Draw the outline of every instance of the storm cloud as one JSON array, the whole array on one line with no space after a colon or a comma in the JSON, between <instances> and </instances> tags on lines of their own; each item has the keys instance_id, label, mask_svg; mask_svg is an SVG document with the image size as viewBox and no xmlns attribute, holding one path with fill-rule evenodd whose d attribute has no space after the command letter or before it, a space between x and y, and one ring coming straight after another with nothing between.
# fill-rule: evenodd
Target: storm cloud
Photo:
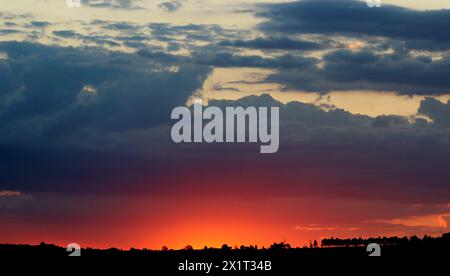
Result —
<instances>
[{"instance_id":1,"label":"storm cloud","mask_svg":"<svg viewBox=\"0 0 450 276\"><path fill-rule=\"evenodd\" d=\"M0 117L2 137L0 139L4 143L27 143L33 145L53 144L57 140L89 129L93 136L98 132L111 132L152 127L167 122L172 108L184 104L190 95L200 88L210 69L205 67L177 62L177 67L166 60L144 58L139 55L105 51L94 48L55 47L29 43L3 42L0 46L0 51L7 53L7 59L0 60L0 104L1 108Z\"/></svg>"},{"instance_id":2,"label":"storm cloud","mask_svg":"<svg viewBox=\"0 0 450 276\"><path fill-rule=\"evenodd\" d=\"M348 50L336 50L325 55L322 60L324 66L311 68L304 70L303 64L299 64L298 69L292 62L281 67L280 71L269 76L267 80L284 84L286 88L325 93L332 91L366 90L375 91L393 91L400 94L415 95L442 95L450 93L450 81L447 77L450 73L450 56L435 60L428 56L414 56L408 53L402 52L379 54L369 50L352 51Z\"/></svg>"},{"instance_id":3,"label":"storm cloud","mask_svg":"<svg viewBox=\"0 0 450 276\"><path fill-rule=\"evenodd\" d=\"M450 38L448 34L450 23L450 10L419 11L386 4L379 8L368 8L365 1L347 0L306 0L277 4L262 5L262 10L257 15L268 20L260 25L260 29L266 32L293 34L316 33L334 35L340 34L347 36L381 36L385 37L418 40L428 40L436 42L449 42Z\"/></svg>"}]
</instances>

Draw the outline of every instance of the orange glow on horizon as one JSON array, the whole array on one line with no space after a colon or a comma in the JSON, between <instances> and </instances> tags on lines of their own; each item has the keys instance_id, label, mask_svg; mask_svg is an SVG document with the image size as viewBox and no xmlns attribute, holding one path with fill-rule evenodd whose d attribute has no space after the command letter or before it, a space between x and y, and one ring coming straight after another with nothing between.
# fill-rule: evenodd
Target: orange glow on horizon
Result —
<instances>
[{"instance_id":1,"label":"orange glow on horizon","mask_svg":"<svg viewBox=\"0 0 450 276\"><path fill-rule=\"evenodd\" d=\"M71 242L79 243L83 247L88 247L105 249L113 247L122 249L139 248L160 249L164 246L173 249L181 249L188 245L201 250L204 246L218 248L225 244L232 247L256 245L260 248L269 246L275 242L286 242L295 247L307 246L310 241L333 237L347 238L362 237L428 235L437 236L449 231L448 222L448 204L432 207L441 209L440 216L430 215L419 217L404 216L400 215L389 220L378 221L369 219L370 217L391 216L393 210L405 213L418 208L407 204L402 204L361 200L310 198L306 197L249 199L224 197L196 198L178 196L150 197L136 197L115 198L111 201L95 201L96 209L89 208L82 215L62 218L36 218L25 221L18 218L15 223L1 221L0 243L38 244L42 242L51 243L64 247ZM361 206L357 210L353 209L355 205ZM419 209L427 208L426 204ZM39 196L35 196L35 200L39 200ZM332 215L329 210L334 210Z\"/></svg>"}]
</instances>

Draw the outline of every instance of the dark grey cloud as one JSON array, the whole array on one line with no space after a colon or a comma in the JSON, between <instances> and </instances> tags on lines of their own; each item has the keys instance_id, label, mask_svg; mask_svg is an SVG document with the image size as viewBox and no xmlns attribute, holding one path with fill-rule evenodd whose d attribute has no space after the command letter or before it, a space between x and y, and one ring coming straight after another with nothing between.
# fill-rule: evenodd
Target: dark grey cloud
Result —
<instances>
[{"instance_id":1,"label":"dark grey cloud","mask_svg":"<svg viewBox=\"0 0 450 276\"><path fill-rule=\"evenodd\" d=\"M0 189L17 190L26 192L45 191L64 193L133 193L146 194L169 193L189 183L191 190L184 193L233 193L223 183L235 181L237 176L243 181L242 188L278 195L322 195L326 192L337 196L392 199L398 201L443 203L447 199L449 179L448 164L450 133L436 124L418 126L401 117L385 116L374 118L354 114L335 108L326 111L313 105L296 102L285 104L276 101L268 95L246 97L238 101L212 100L209 105L222 106L280 106L281 146L278 154L261 158L256 145L238 145L174 144L170 142L169 108L175 104L181 104L204 80L207 70L196 67L181 68L181 73L141 71L149 61L168 63L167 56L154 54L138 58L133 55L92 52L87 49L58 48L32 45L3 44L0 48L11 56L11 61L2 62L0 84L8 92L1 95L1 120L0 159ZM192 173L197 164L202 164L202 179ZM181 61L172 56L173 65L191 61ZM97 89L93 94L84 84L89 84ZM357 58L358 63L371 58ZM41 91L33 96L31 91Z\"/></svg>"},{"instance_id":2,"label":"dark grey cloud","mask_svg":"<svg viewBox=\"0 0 450 276\"><path fill-rule=\"evenodd\" d=\"M245 40L223 41L219 42L219 45L224 46L230 46L234 47L255 49L268 50L302 50L307 51L323 49L327 46L322 43L313 41L299 40L295 40L285 37L269 37L267 38L258 38L251 40Z\"/></svg>"},{"instance_id":3,"label":"dark grey cloud","mask_svg":"<svg viewBox=\"0 0 450 276\"><path fill-rule=\"evenodd\" d=\"M448 80L450 60L449 56L444 53L441 59L437 59L428 54L418 55L410 53L408 43L412 43L416 40L402 41L369 37L365 37L366 45L359 50L346 50L342 38L318 36L313 39L290 38L291 33L287 33L281 36L272 36L270 31L266 37L250 40L242 40L247 34L237 33L230 33L215 26L190 25L182 26L174 26L167 24L151 24L152 35L158 39L189 47L192 53L192 59L195 63L220 67L249 67L274 68L278 71L269 76L265 81L281 83L286 89L298 89L310 92L326 93L332 91L366 90L383 92L392 91L407 95L438 95L450 93L450 84ZM198 47L184 40L174 41L173 37L184 35L188 38L197 38L200 33L202 40L211 41L220 37L227 37L218 43L212 43L206 46ZM270 57L265 57L258 55L241 55L235 48L247 48L271 51L280 51L281 55ZM302 50L320 50L322 46L328 52L324 57L307 58L291 51L295 49ZM324 9L328 9L321 0L317 2L322 4ZM435 43L428 39L429 43Z\"/></svg>"},{"instance_id":4,"label":"dark grey cloud","mask_svg":"<svg viewBox=\"0 0 450 276\"><path fill-rule=\"evenodd\" d=\"M147 44L141 42L133 41L127 41L123 42L123 45L130 48L139 49L145 49L147 48Z\"/></svg>"},{"instance_id":5,"label":"dark grey cloud","mask_svg":"<svg viewBox=\"0 0 450 276\"><path fill-rule=\"evenodd\" d=\"M194 163L198 160L203 160L205 172L212 170L212 174L221 175L221 183L226 183L245 171L245 188L268 192L272 195L300 194L305 195L320 195L329 194L357 198L381 198L403 202L438 202L446 204L450 181L450 173L447 169L450 152L450 132L435 125L418 125L405 117L397 116L382 116L375 118L352 114L341 109L323 110L313 105L296 102L285 104L276 101L268 95L246 97L236 101L215 100L208 104L216 106L280 106L280 149L277 154L260 158L254 152L257 148L234 145L223 145L221 149L217 147L201 145L186 149L181 146L176 146L180 151L187 150L196 156L187 159ZM205 179L204 190L228 192L224 188L214 184L213 178ZM221 164L235 164L228 166L214 167L215 159L220 152ZM196 191L202 192L199 186ZM236 159L238 152L240 157Z\"/></svg>"},{"instance_id":6,"label":"dark grey cloud","mask_svg":"<svg viewBox=\"0 0 450 276\"><path fill-rule=\"evenodd\" d=\"M381 115L383 116L379 116L373 121L372 126L377 127L389 128L390 127L406 127L410 125L408 118L402 116L394 115Z\"/></svg>"},{"instance_id":7,"label":"dark grey cloud","mask_svg":"<svg viewBox=\"0 0 450 276\"><path fill-rule=\"evenodd\" d=\"M297 70L293 64L289 65L291 69L281 71L269 76L267 80L281 83L290 88L319 92L359 90L384 91L394 91L401 94L414 95L420 94L425 95L438 95L450 93L450 82L448 76L450 72L450 56L445 56L441 59L433 60L431 56L414 56L406 52L396 52L388 54L379 54L366 49L358 51L339 50L328 53L322 58L323 66L305 70L302 64Z\"/></svg>"},{"instance_id":8,"label":"dark grey cloud","mask_svg":"<svg viewBox=\"0 0 450 276\"><path fill-rule=\"evenodd\" d=\"M2 35L4 35L7 36L5 35L18 34L23 32L21 30L13 29L1 29L0 31L0 35L4 36Z\"/></svg>"},{"instance_id":9,"label":"dark grey cloud","mask_svg":"<svg viewBox=\"0 0 450 276\"><path fill-rule=\"evenodd\" d=\"M182 25L173 25L165 23L154 23L143 25L133 23L125 21L117 21L119 22L100 20L93 20L88 23L82 24L85 29L82 31L76 31L68 29L57 30L52 32L55 37L55 42L60 43L62 38L80 40L88 45L107 46L114 47L119 45L140 50L144 49L155 50L162 50L166 47L158 46L153 42L167 42L168 44L166 51L176 51L181 49L185 49L193 51L202 51L202 46L197 45L197 41L210 42L216 39L230 39L238 37L238 32L233 30L227 30L217 25L200 25L196 24ZM115 32L96 32L89 28L93 25L105 30L111 30Z\"/></svg>"},{"instance_id":10,"label":"dark grey cloud","mask_svg":"<svg viewBox=\"0 0 450 276\"><path fill-rule=\"evenodd\" d=\"M366 127L370 126L373 119L367 116L361 115L355 115L341 109L334 108L330 110L326 111L320 108L315 105L298 102L290 102L286 104L277 101L267 94L264 94L260 96L250 96L237 100L212 100L208 103L213 106L217 106L223 109L228 106L239 106L248 107L253 106L257 107L274 106L280 107L280 116L282 123L288 124L290 123L301 124L307 127Z\"/></svg>"},{"instance_id":11,"label":"dark grey cloud","mask_svg":"<svg viewBox=\"0 0 450 276\"><path fill-rule=\"evenodd\" d=\"M14 27L18 26L18 24L14 22L9 21L5 21L4 23L3 21L3 25L7 27Z\"/></svg>"},{"instance_id":12,"label":"dark grey cloud","mask_svg":"<svg viewBox=\"0 0 450 276\"><path fill-rule=\"evenodd\" d=\"M229 87L225 86L221 83L215 83L212 88L215 91L229 91L240 92L241 90L237 88L233 87Z\"/></svg>"},{"instance_id":13,"label":"dark grey cloud","mask_svg":"<svg viewBox=\"0 0 450 276\"><path fill-rule=\"evenodd\" d=\"M81 34L72 30L63 30L53 31L52 34L58 38L71 39L81 40L85 43L89 43L100 47L104 46L113 47L127 46L126 47L138 49L147 48L159 48L150 46L142 42L149 39L148 35L139 34L131 29L125 27L119 28L121 35L116 36L112 35Z\"/></svg>"},{"instance_id":14,"label":"dark grey cloud","mask_svg":"<svg viewBox=\"0 0 450 276\"><path fill-rule=\"evenodd\" d=\"M332 108L326 111L313 105L294 102L283 105L266 95L250 97L237 101L212 101L210 105L281 106L281 145L279 154L262 158L255 147L244 145L173 145L169 139L170 128L169 115L172 107L183 104L189 96L201 87L212 66L272 68L278 70L265 81L276 81L289 87L311 91L320 91L365 89L382 91L391 90L407 94L448 94L449 57L436 60L428 56L414 56L396 48L394 52L381 54L368 47L355 51L331 51L321 60L287 52L275 57L245 56L230 50L230 46L237 47L288 50L306 45L294 44L300 41L279 30L267 28L268 36L259 41L243 40L239 32L230 32L215 25L196 25L174 26L167 24L150 24L151 37L171 43L170 49L175 51L183 47L191 47L192 56L177 56L161 49L148 48L144 43L147 35L131 24L96 21L107 29L114 29L122 34L116 37L80 34L70 30L54 31L54 36L115 44L122 43L139 50L133 54L110 52L96 48L68 48L16 42L0 43L0 52L8 53L8 58L0 62L0 189L24 191L138 193L170 192L186 183L197 183L198 187L189 192L230 192L224 184L243 176L243 184L276 193L321 195L326 190L338 195L358 197L389 198L396 200L446 202L449 184L448 159L450 142L448 105L431 99L423 101L419 112L434 120L431 124L418 120L414 123L402 116L381 116L377 118L352 114L344 110ZM229 45L212 44L205 47L197 47L176 36L183 35L188 39L226 41ZM199 179L192 170L200 165L208 175ZM437 41L425 36L427 43ZM221 181L217 181L216 175L222 175ZM178 70L167 70L176 65Z\"/></svg>"},{"instance_id":15,"label":"dark grey cloud","mask_svg":"<svg viewBox=\"0 0 450 276\"><path fill-rule=\"evenodd\" d=\"M239 37L239 31L230 30L224 29L217 25L200 25L196 24L182 25L175 25L164 23L154 23L142 25L124 21L117 21L93 20L88 23L83 23L84 30L80 31L76 31L69 29L66 30L62 29L51 32L55 37L55 42L59 43L64 40L60 38L75 39L80 40L88 45L93 46L94 43L100 46L106 45L114 47L119 44L120 45L140 50L147 48L151 50L167 48L167 52L185 49L192 51L202 51L203 46L198 45L197 41L208 42L218 39L233 39ZM104 32L96 32L91 29L92 25L108 31ZM153 42L167 42L168 47L158 46ZM216 47L223 49L222 45Z\"/></svg>"},{"instance_id":16,"label":"dark grey cloud","mask_svg":"<svg viewBox=\"0 0 450 276\"><path fill-rule=\"evenodd\" d=\"M149 127L166 122L173 106L182 105L195 90L201 87L203 80L209 72L209 68L191 65L175 60L179 69L176 73L165 69L173 64L165 60L159 60L155 57L143 59L140 55L108 52L92 48L60 48L27 43L3 42L0 46L0 51L8 53L8 59L0 61L1 79L0 104L1 108L0 117L3 141L19 141L15 135L23 135L24 142L35 139L39 142L55 139L86 128L109 131Z\"/></svg>"},{"instance_id":17,"label":"dark grey cloud","mask_svg":"<svg viewBox=\"0 0 450 276\"><path fill-rule=\"evenodd\" d=\"M437 95L450 93L450 84L448 80L450 58L444 53L440 60L426 54L419 56L409 53L407 43L413 43L413 40L401 41L392 39L366 38L366 46L357 51L341 50L343 42L335 37L315 36L292 36L288 33L274 35L270 32L259 38L251 40L241 39L249 35L235 30L228 30L216 25L203 25L193 24L177 26L169 24L159 23L140 25L128 22L115 22L96 20L90 22L104 29L116 31L118 34L108 32L104 34L84 32L79 33L69 29L53 31L56 43L66 39L76 39L89 45L112 48L123 46L137 50L141 56L158 56L170 62L178 60L206 66L229 67L256 67L278 69L265 80L280 83L287 89L298 89L310 92L326 93L330 91L366 90L377 91L393 91L403 94ZM268 52L276 51L277 55L268 56L239 54L239 48L259 49ZM290 52L294 50L314 50L329 50L325 56L305 57L298 52ZM188 50L193 54L187 58L169 54L183 49ZM152 41L167 42L168 46L152 46ZM5 35L21 31L12 29L4 29ZM199 46L197 41L212 42L205 46ZM318 0L324 9L328 9L323 0ZM311 5L309 0L296 5ZM422 40L432 44L432 40ZM345 0L347 4L353 1Z\"/></svg>"},{"instance_id":18,"label":"dark grey cloud","mask_svg":"<svg viewBox=\"0 0 450 276\"><path fill-rule=\"evenodd\" d=\"M146 35L139 34L137 35L131 35L121 36L115 37L116 40L123 41L131 41L138 42L136 41L142 42L150 39L150 36Z\"/></svg>"},{"instance_id":19,"label":"dark grey cloud","mask_svg":"<svg viewBox=\"0 0 450 276\"><path fill-rule=\"evenodd\" d=\"M47 27L51 25L51 23L46 21L32 21L30 24L31 26L39 28L43 28Z\"/></svg>"},{"instance_id":20,"label":"dark grey cloud","mask_svg":"<svg viewBox=\"0 0 450 276\"><path fill-rule=\"evenodd\" d=\"M135 31L139 29L140 27L140 26L133 23L127 22L115 22L113 23L103 24L101 28L113 30L128 31Z\"/></svg>"},{"instance_id":21,"label":"dark grey cloud","mask_svg":"<svg viewBox=\"0 0 450 276\"><path fill-rule=\"evenodd\" d=\"M114 178L127 177L125 171L135 171L141 178L144 171L148 173L158 168L157 160L140 157L144 152L156 155L164 143L169 143L168 131L157 130L170 121L170 113L173 107L183 105L192 93L201 87L210 70L209 67L193 65L175 59L171 63L156 56L144 58L140 55L106 51L96 48L80 48L47 46L22 42L0 42L0 52L8 53L8 58L0 61L0 165L0 190L7 187L27 191L56 191L60 192L120 190L125 187L121 184L115 187ZM95 184L93 175L99 175L99 183ZM163 138L153 145L154 136ZM177 66L179 70L169 70L171 66ZM109 174L108 171L123 172Z\"/></svg>"},{"instance_id":22,"label":"dark grey cloud","mask_svg":"<svg viewBox=\"0 0 450 276\"><path fill-rule=\"evenodd\" d=\"M169 37L174 36L202 35L208 35L211 40L226 36L229 36L236 33L234 30L227 30L218 25L213 24L205 25L198 24L178 25L174 25L166 23L151 23L147 26L150 28L152 34L158 36L165 36Z\"/></svg>"},{"instance_id":23,"label":"dark grey cloud","mask_svg":"<svg viewBox=\"0 0 450 276\"><path fill-rule=\"evenodd\" d=\"M182 8L183 4L184 4L185 0L170 0L172 1L168 1L160 3L158 6L160 9L166 12L174 12Z\"/></svg>"},{"instance_id":24,"label":"dark grey cloud","mask_svg":"<svg viewBox=\"0 0 450 276\"><path fill-rule=\"evenodd\" d=\"M65 38L75 39L82 38L82 35L72 30L60 30L58 31L52 31L53 35L60 37Z\"/></svg>"},{"instance_id":25,"label":"dark grey cloud","mask_svg":"<svg viewBox=\"0 0 450 276\"><path fill-rule=\"evenodd\" d=\"M82 4L90 7L99 8L119 9L134 10L143 9L143 8L140 4L141 0L82 0Z\"/></svg>"},{"instance_id":26,"label":"dark grey cloud","mask_svg":"<svg viewBox=\"0 0 450 276\"><path fill-rule=\"evenodd\" d=\"M440 127L449 128L450 126L450 101L447 101L447 103L443 103L435 99L431 98L427 98L422 101L420 107L418 111L419 113L427 116L432 119L435 125Z\"/></svg>"},{"instance_id":27,"label":"dark grey cloud","mask_svg":"<svg viewBox=\"0 0 450 276\"><path fill-rule=\"evenodd\" d=\"M137 56L144 57L148 59L156 59L169 64L174 63L180 62L184 62L191 63L192 61L191 59L187 57L183 57L175 55L163 51L155 50L157 51L145 49L141 49L136 52ZM205 65L209 65L207 64L202 64Z\"/></svg>"},{"instance_id":28,"label":"dark grey cloud","mask_svg":"<svg viewBox=\"0 0 450 276\"><path fill-rule=\"evenodd\" d=\"M371 36L381 36L391 38L426 40L437 42L449 42L448 27L450 23L450 10L419 11L386 4L379 8L368 8L364 1L348 0L306 0L284 3L262 5L262 10L256 14L269 20L260 25L260 29L266 32L293 34L316 33L334 35Z\"/></svg>"},{"instance_id":29,"label":"dark grey cloud","mask_svg":"<svg viewBox=\"0 0 450 276\"><path fill-rule=\"evenodd\" d=\"M25 19L32 19L35 17L30 13L25 13L17 14L9 12L0 12L0 18L7 20Z\"/></svg>"},{"instance_id":30,"label":"dark grey cloud","mask_svg":"<svg viewBox=\"0 0 450 276\"><path fill-rule=\"evenodd\" d=\"M287 54L274 58L267 58L255 55L241 55L228 51L216 51L213 47L212 49L204 48L202 53L201 51L193 53L192 58L195 63L220 67L250 67L265 68L284 69L295 68L299 70L313 70L318 61L317 59L297 55Z\"/></svg>"}]
</instances>

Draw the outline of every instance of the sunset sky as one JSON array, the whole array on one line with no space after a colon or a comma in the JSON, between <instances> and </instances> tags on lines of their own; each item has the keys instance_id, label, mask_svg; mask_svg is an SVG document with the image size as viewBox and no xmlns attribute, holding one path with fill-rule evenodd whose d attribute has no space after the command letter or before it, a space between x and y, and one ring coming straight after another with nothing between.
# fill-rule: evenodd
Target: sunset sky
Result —
<instances>
[{"instance_id":1,"label":"sunset sky","mask_svg":"<svg viewBox=\"0 0 450 276\"><path fill-rule=\"evenodd\" d=\"M42 241L63 245L74 242L84 247L152 248L193 246L250 245L267 246L274 242L286 241L295 246L303 246L311 240L329 237L409 236L440 235L450 230L450 0L382 0L381 8L369 8L363 0L307 0L295 1L241 0L83 0L81 8L69 8L64 0L0 0L0 243L38 243ZM280 148L276 154L259 154L259 144L176 144L172 142L170 113L175 106L189 105L198 96L211 106L280 106Z\"/></svg>"}]
</instances>

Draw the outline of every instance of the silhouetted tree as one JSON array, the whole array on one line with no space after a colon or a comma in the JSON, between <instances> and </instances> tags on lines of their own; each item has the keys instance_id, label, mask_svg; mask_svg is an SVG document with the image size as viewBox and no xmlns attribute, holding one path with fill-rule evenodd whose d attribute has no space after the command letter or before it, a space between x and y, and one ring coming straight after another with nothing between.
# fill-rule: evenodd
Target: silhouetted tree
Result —
<instances>
[{"instance_id":1,"label":"silhouetted tree","mask_svg":"<svg viewBox=\"0 0 450 276\"><path fill-rule=\"evenodd\" d=\"M280 243L275 243L271 245L270 249L273 250L286 250L291 249L291 248L290 244L282 242Z\"/></svg>"},{"instance_id":2,"label":"silhouetted tree","mask_svg":"<svg viewBox=\"0 0 450 276\"><path fill-rule=\"evenodd\" d=\"M225 251L228 251L232 249L231 247L226 244L223 244L221 249Z\"/></svg>"},{"instance_id":3,"label":"silhouetted tree","mask_svg":"<svg viewBox=\"0 0 450 276\"><path fill-rule=\"evenodd\" d=\"M313 243L314 248L317 248L318 247L318 243L317 240L314 240L314 245Z\"/></svg>"}]
</instances>

